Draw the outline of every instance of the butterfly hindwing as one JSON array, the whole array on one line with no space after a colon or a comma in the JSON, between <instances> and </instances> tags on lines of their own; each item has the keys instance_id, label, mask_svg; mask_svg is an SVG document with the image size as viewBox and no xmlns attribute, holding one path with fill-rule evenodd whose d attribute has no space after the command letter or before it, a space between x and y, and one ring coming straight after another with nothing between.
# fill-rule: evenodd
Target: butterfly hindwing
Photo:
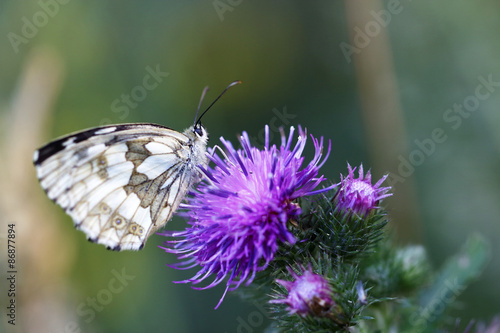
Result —
<instances>
[{"instance_id":1,"label":"butterfly hindwing","mask_svg":"<svg viewBox=\"0 0 500 333\"><path fill-rule=\"evenodd\" d=\"M105 245L109 248L117 250L137 250L142 248L148 237L169 220L192 184L199 180L198 164L206 164L206 157L202 156L206 146L206 138L197 141L191 128L181 133L159 125L147 124L126 124L96 128L69 135L48 144L35 152L34 159L38 178L47 195L65 210L72 218L77 228L85 232L89 240Z\"/></svg>"}]
</instances>

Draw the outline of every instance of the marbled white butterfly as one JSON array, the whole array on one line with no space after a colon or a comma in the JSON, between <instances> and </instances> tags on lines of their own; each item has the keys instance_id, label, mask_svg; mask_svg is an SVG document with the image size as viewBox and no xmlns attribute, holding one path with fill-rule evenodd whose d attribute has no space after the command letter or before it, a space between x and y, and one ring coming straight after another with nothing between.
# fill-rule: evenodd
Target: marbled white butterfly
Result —
<instances>
[{"instance_id":1,"label":"marbled white butterfly","mask_svg":"<svg viewBox=\"0 0 500 333\"><path fill-rule=\"evenodd\" d=\"M232 86L241 82L237 81L230 84L190 127L181 133L160 125L150 124L126 124L97 127L68 135L51 142L35 151L33 159L40 184L50 198L65 210L73 220L76 228L82 230L90 241L102 244L113 250L140 250L151 235L169 221L191 186L201 180L202 175L197 166L207 167L208 159L205 154L209 135L200 122L202 117L219 98ZM205 88L200 101L200 105L207 90Z\"/></svg>"}]
</instances>

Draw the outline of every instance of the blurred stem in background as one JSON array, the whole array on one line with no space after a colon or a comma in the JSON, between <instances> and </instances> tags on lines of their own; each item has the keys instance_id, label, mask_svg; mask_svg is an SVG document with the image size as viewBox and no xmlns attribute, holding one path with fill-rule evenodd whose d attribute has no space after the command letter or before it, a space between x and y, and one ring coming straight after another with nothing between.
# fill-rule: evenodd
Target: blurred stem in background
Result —
<instances>
[{"instance_id":1,"label":"blurred stem in background","mask_svg":"<svg viewBox=\"0 0 500 333\"><path fill-rule=\"evenodd\" d=\"M7 230L6 224L15 224L16 263L17 277L16 283L18 290L16 294L18 305L15 332L58 332L69 324L76 323L75 313L67 302L68 296L67 276L73 261L74 247L61 231L58 219L46 209L47 205L45 201L41 204L42 192L39 188L31 161L34 150L48 138L45 134L47 120L50 116L60 92L64 75L64 67L59 55L52 49L34 47L26 61L13 95L11 104L2 121L2 133L3 145L0 149L2 157L0 161L0 189L9 195L0 196L0 212L4 225L2 231ZM4 324L13 329L4 319Z\"/></svg>"},{"instance_id":2,"label":"blurred stem in background","mask_svg":"<svg viewBox=\"0 0 500 333\"><path fill-rule=\"evenodd\" d=\"M376 175L398 171L399 155L407 156L408 147L398 89L387 27L376 21L372 13L387 9L383 7L382 1L346 0L345 7L348 27L350 34L350 44L360 50L352 55L358 83L363 117L367 135L367 146L370 152L371 164ZM405 181L393 186L394 196L387 199L386 203L392 217L392 224L396 229L400 242L420 242L421 238L420 224L417 207L414 181L412 177L407 177ZM370 30L372 37L368 33L363 45L359 45L361 41L355 35L373 27L380 29Z\"/></svg>"}]
</instances>

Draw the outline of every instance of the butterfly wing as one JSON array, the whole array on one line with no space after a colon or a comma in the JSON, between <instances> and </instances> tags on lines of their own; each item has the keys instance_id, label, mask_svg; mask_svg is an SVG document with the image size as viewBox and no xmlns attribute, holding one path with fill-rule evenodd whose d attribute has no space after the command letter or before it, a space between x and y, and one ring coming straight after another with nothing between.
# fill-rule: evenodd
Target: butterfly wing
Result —
<instances>
[{"instance_id":1,"label":"butterfly wing","mask_svg":"<svg viewBox=\"0 0 500 333\"><path fill-rule=\"evenodd\" d=\"M143 247L148 237L168 221L184 197L191 184L198 180L199 176L189 148L193 144L192 139L186 135L160 125L146 124L126 124L96 128L72 134L54 141L34 152L34 162L40 183L48 196L66 211L72 218L77 228L85 232L89 240L101 244L115 250L138 250Z\"/></svg>"}]
</instances>

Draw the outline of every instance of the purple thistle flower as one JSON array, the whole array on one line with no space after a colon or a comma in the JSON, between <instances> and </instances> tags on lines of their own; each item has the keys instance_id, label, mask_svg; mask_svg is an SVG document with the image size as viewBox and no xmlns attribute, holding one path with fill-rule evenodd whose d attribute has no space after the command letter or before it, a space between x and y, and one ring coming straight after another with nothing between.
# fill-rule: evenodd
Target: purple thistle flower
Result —
<instances>
[{"instance_id":1,"label":"purple thistle flower","mask_svg":"<svg viewBox=\"0 0 500 333\"><path fill-rule=\"evenodd\" d=\"M208 157L215 164L214 168L202 169L206 177L181 207L189 210L183 214L189 218L190 226L183 231L161 233L165 236L177 238L165 243L166 247L161 247L167 252L177 254L179 259L185 261L171 267L179 269L187 269L198 265L202 267L192 278L176 283L186 283L199 284L213 274L213 281L206 286L197 289L206 289L217 285L227 278L226 290L216 308L220 305L227 291L237 289L244 281L247 286L252 282L257 272L265 269L274 258L279 242L292 244L296 241L293 235L287 228L287 222L301 214L301 207L294 201L301 197L328 191L337 185L321 189L315 189L326 179L322 176L318 177L319 168L324 164L330 152L330 142L325 158L321 161L323 146L323 138L318 140L311 136L315 149L315 156L304 168L302 155L308 135L299 127L299 135L297 143L292 148L292 143L295 130L292 126L287 140L281 129L281 146L269 146L269 127L265 126L265 145L263 151L253 147L245 131L239 139L243 149L236 150L231 143L223 138L220 139L226 150L223 159L211 151Z\"/></svg>"},{"instance_id":2,"label":"purple thistle flower","mask_svg":"<svg viewBox=\"0 0 500 333\"><path fill-rule=\"evenodd\" d=\"M284 286L288 292L288 297L284 299L272 300L271 303L282 303L288 305L288 311L292 314L298 314L304 317L309 314L319 317L326 317L328 313L335 303L331 296L333 292L328 281L321 275L313 273L310 265L308 270L302 269L304 273L300 276L294 272L289 267L288 271L292 276L294 281L275 280L280 284Z\"/></svg>"},{"instance_id":3,"label":"purple thistle flower","mask_svg":"<svg viewBox=\"0 0 500 333\"><path fill-rule=\"evenodd\" d=\"M362 163L359 168L359 178L355 179L354 173L356 168L352 169L348 163L348 167L349 175L344 178L341 174L341 182L339 183L340 187L335 197L338 207L345 212L351 211L363 217L365 216L373 210L380 208L378 205L381 200L392 195L392 193L386 193L392 187L379 187L384 182L388 175L383 176L375 185L372 185L370 170L364 175Z\"/></svg>"}]
</instances>

